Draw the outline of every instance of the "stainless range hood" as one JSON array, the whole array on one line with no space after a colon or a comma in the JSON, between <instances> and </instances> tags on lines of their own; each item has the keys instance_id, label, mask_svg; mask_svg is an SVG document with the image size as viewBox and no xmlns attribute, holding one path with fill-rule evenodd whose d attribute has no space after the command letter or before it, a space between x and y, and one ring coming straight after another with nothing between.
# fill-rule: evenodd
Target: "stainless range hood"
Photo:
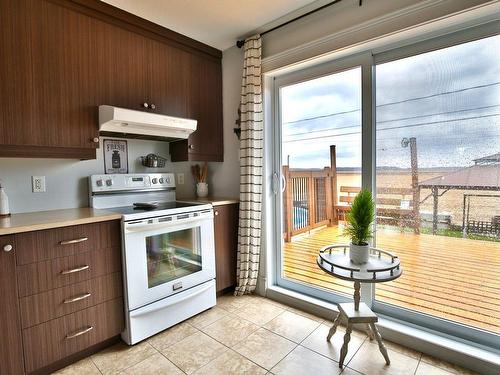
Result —
<instances>
[{"instance_id":1,"label":"stainless range hood","mask_svg":"<svg viewBox=\"0 0 500 375\"><path fill-rule=\"evenodd\" d=\"M197 121L193 120L140 111L105 105L99 105L99 130L101 134L108 135L129 136L135 138L172 140L173 139L186 139L197 127Z\"/></svg>"}]
</instances>

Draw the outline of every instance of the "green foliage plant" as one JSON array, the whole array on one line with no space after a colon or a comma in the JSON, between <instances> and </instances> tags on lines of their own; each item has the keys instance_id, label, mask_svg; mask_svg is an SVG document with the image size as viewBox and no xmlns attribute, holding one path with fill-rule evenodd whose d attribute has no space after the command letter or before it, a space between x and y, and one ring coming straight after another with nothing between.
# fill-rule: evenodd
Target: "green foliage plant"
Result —
<instances>
[{"instance_id":1,"label":"green foliage plant","mask_svg":"<svg viewBox=\"0 0 500 375\"><path fill-rule=\"evenodd\" d=\"M347 225L343 233L349 237L350 237L352 244L360 246L364 245L368 245L368 240L373 237L373 224L375 209L375 204L370 191L366 189L362 189L355 198L352 204L350 212L347 213L346 218Z\"/></svg>"}]
</instances>

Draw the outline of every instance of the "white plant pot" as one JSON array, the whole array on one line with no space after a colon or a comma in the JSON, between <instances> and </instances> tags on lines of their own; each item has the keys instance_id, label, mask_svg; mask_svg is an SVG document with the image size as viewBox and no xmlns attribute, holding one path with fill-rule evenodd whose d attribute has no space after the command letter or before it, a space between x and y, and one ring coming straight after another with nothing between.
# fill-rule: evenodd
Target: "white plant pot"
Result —
<instances>
[{"instance_id":1,"label":"white plant pot","mask_svg":"<svg viewBox=\"0 0 500 375\"><path fill-rule=\"evenodd\" d=\"M355 245L351 243L350 244L350 259L353 263L358 264L363 264L368 262L369 256L369 245Z\"/></svg>"},{"instance_id":2,"label":"white plant pot","mask_svg":"<svg viewBox=\"0 0 500 375\"><path fill-rule=\"evenodd\" d=\"M208 195L208 184L206 183L197 183L196 186L196 190L197 196L201 198L209 196Z\"/></svg>"}]
</instances>

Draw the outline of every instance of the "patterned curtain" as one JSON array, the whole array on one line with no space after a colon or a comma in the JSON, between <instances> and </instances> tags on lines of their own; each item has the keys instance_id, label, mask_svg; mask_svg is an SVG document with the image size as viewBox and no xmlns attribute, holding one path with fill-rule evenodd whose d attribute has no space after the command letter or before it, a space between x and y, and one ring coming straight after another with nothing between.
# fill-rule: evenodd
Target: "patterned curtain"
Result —
<instances>
[{"instance_id":1,"label":"patterned curtain","mask_svg":"<svg viewBox=\"0 0 500 375\"><path fill-rule=\"evenodd\" d=\"M261 238L261 217L262 195L263 165L263 121L261 71L261 38L259 34L245 40L244 49L244 66L241 91L240 109L241 113L240 162L240 196L237 264L237 284L235 295L249 294L255 290L258 276Z\"/></svg>"}]
</instances>

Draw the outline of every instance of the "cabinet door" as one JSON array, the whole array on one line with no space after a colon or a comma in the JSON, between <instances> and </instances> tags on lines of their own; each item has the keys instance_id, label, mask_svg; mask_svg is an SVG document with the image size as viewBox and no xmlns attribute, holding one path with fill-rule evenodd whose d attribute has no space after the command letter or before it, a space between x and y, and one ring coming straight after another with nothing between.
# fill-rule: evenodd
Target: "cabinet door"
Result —
<instances>
[{"instance_id":1,"label":"cabinet door","mask_svg":"<svg viewBox=\"0 0 500 375\"><path fill-rule=\"evenodd\" d=\"M109 23L94 19L93 24L93 40L96 47L96 67L95 78L98 83L98 104L109 105L138 110L143 109L142 104L148 101L147 91L149 75L147 65L147 55L148 39L139 34L134 33Z\"/></svg>"},{"instance_id":2,"label":"cabinet door","mask_svg":"<svg viewBox=\"0 0 500 375\"><path fill-rule=\"evenodd\" d=\"M32 78L31 67L29 8L28 0L1 0L0 5L0 23L1 27L0 42L0 145L22 144L31 138L33 133L32 124L32 103L31 82Z\"/></svg>"},{"instance_id":3,"label":"cabinet door","mask_svg":"<svg viewBox=\"0 0 500 375\"><path fill-rule=\"evenodd\" d=\"M190 54L184 51L154 40L149 40L147 49L148 63L148 90L147 97L150 103L155 104L156 108L153 112L177 117L190 118L187 105L189 92Z\"/></svg>"},{"instance_id":4,"label":"cabinet door","mask_svg":"<svg viewBox=\"0 0 500 375\"><path fill-rule=\"evenodd\" d=\"M215 245L216 259L216 286L217 292L236 285L236 270L237 248L238 218L238 204L228 204L214 207L214 214Z\"/></svg>"},{"instance_id":5,"label":"cabinet door","mask_svg":"<svg viewBox=\"0 0 500 375\"><path fill-rule=\"evenodd\" d=\"M91 18L83 14L47 1L31 0L32 35L31 39L34 101L34 110L35 128L40 129L31 136L31 145L90 149L98 147L93 138L98 137L98 122L97 99L95 95L97 82L95 75L95 52L91 37Z\"/></svg>"},{"instance_id":6,"label":"cabinet door","mask_svg":"<svg viewBox=\"0 0 500 375\"><path fill-rule=\"evenodd\" d=\"M170 152L171 150L172 161L223 161L223 135L222 112L222 82L221 61L194 54L190 57L189 90L187 94L188 102L188 117L198 120L197 130L189 136L189 140L171 143Z\"/></svg>"},{"instance_id":7,"label":"cabinet door","mask_svg":"<svg viewBox=\"0 0 500 375\"><path fill-rule=\"evenodd\" d=\"M0 337L0 371L1 375L20 374L24 373L19 312L16 279L15 249L14 236L0 236L0 295L2 299L0 306L0 332L2 333ZM10 245L13 249L7 251Z\"/></svg>"}]
</instances>

